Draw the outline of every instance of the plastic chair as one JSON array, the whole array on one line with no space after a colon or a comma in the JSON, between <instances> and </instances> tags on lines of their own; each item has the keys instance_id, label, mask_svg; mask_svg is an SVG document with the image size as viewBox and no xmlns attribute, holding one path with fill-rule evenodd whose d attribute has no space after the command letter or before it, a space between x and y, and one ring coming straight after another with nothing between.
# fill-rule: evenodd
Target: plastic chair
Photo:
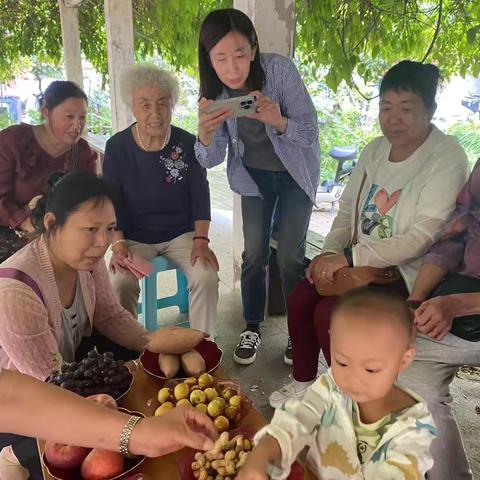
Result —
<instances>
[{"instance_id":1,"label":"plastic chair","mask_svg":"<svg viewBox=\"0 0 480 480\"><path fill-rule=\"evenodd\" d=\"M153 331L158 328L157 321L157 310L173 306L178 306L181 314L188 312L189 304L188 284L185 276L181 270L164 256L157 256L152 260L153 270L150 276L142 279L141 289L142 291L142 302L139 306L139 313L142 313L145 327L148 331ZM169 270L176 270L177 286L177 292L172 296L157 299L157 274Z\"/></svg>"}]
</instances>

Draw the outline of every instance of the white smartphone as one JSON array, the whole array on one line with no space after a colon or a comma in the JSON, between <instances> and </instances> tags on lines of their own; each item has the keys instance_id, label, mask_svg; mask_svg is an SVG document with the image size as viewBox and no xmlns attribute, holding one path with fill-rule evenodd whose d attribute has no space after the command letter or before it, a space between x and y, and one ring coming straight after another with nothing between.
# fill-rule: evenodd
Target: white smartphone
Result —
<instances>
[{"instance_id":1,"label":"white smartphone","mask_svg":"<svg viewBox=\"0 0 480 480\"><path fill-rule=\"evenodd\" d=\"M214 101L211 105L209 105L205 111L208 113L211 113L222 108L228 107L233 117L241 117L249 115L255 112L256 108L256 101L254 95L247 95L243 96Z\"/></svg>"}]
</instances>

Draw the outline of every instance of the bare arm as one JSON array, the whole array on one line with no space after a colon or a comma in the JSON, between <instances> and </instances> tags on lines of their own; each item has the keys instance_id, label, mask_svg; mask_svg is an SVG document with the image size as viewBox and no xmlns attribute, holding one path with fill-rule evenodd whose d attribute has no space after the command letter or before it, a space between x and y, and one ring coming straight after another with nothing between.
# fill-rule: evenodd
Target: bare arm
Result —
<instances>
[{"instance_id":1,"label":"bare arm","mask_svg":"<svg viewBox=\"0 0 480 480\"><path fill-rule=\"evenodd\" d=\"M426 300L434 289L440 282L447 272L447 270L436 265L432 264L423 264L418 274L413 288L409 298L411 300L419 300L421 301Z\"/></svg>"},{"instance_id":2,"label":"bare arm","mask_svg":"<svg viewBox=\"0 0 480 480\"><path fill-rule=\"evenodd\" d=\"M241 469L236 478L238 480L263 480L269 478L266 473L267 471L267 466L270 464L280 465L281 461L281 450L278 442L273 436L267 435L262 438L258 444L249 455L244 465Z\"/></svg>"},{"instance_id":3,"label":"bare arm","mask_svg":"<svg viewBox=\"0 0 480 480\"><path fill-rule=\"evenodd\" d=\"M66 390L47 384L25 375L4 369L0 374L0 431L41 438L67 444L118 451L121 433L130 415L94 403ZM161 417L148 417L137 423L130 438L128 447L131 453L154 457L166 454L186 446L198 449L208 449L213 447L212 439L217 437L212 423L207 416L192 409L176 409Z\"/></svg>"},{"instance_id":4,"label":"bare arm","mask_svg":"<svg viewBox=\"0 0 480 480\"><path fill-rule=\"evenodd\" d=\"M210 221L208 220L196 220L194 223L195 232L195 236L200 237L200 236L209 238L208 237L209 229L210 225Z\"/></svg>"},{"instance_id":5,"label":"bare arm","mask_svg":"<svg viewBox=\"0 0 480 480\"><path fill-rule=\"evenodd\" d=\"M449 307L449 311L452 317L459 317L471 315L480 314L480 293L459 293L457 294L452 294L445 297L450 305Z\"/></svg>"},{"instance_id":6,"label":"bare arm","mask_svg":"<svg viewBox=\"0 0 480 480\"><path fill-rule=\"evenodd\" d=\"M210 221L206 220L197 220L194 222L195 230L194 237L205 237L203 238L196 238L193 242L191 256L191 264L194 265L199 257L203 265L206 269L210 264L214 271L219 271L219 266L218 261L213 251L209 247L209 241L205 240L208 236Z\"/></svg>"}]
</instances>

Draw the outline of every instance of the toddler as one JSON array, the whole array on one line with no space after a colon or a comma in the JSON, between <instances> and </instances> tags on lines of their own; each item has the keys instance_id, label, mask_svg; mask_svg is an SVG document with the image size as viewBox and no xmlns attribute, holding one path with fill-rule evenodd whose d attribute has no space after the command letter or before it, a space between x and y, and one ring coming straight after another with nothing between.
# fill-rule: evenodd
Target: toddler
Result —
<instances>
[{"instance_id":1,"label":"toddler","mask_svg":"<svg viewBox=\"0 0 480 480\"><path fill-rule=\"evenodd\" d=\"M404 300L391 294L367 288L352 291L343 296L333 313L331 327L331 368L310 386L303 400L291 399L282 408L276 410L271 423L259 431L255 437L255 447L238 476L237 480L257 480L271 478L280 480L288 477L292 464L304 447L309 446L307 461L311 470L322 480L397 480L421 480L434 463L428 449L437 431L424 401L414 393L396 386L397 376L411 364L415 355L413 317Z\"/></svg>"}]
</instances>

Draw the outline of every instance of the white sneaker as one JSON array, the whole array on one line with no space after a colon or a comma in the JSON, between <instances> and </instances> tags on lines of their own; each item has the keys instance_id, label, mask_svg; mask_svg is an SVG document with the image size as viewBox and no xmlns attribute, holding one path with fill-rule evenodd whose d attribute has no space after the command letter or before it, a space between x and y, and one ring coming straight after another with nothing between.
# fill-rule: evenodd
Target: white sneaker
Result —
<instances>
[{"instance_id":1,"label":"white sneaker","mask_svg":"<svg viewBox=\"0 0 480 480\"><path fill-rule=\"evenodd\" d=\"M272 408L281 408L286 401L292 398L300 400L304 397L308 388L314 381L304 382L299 382L295 380L280 389L272 393L269 398L269 402Z\"/></svg>"}]
</instances>

